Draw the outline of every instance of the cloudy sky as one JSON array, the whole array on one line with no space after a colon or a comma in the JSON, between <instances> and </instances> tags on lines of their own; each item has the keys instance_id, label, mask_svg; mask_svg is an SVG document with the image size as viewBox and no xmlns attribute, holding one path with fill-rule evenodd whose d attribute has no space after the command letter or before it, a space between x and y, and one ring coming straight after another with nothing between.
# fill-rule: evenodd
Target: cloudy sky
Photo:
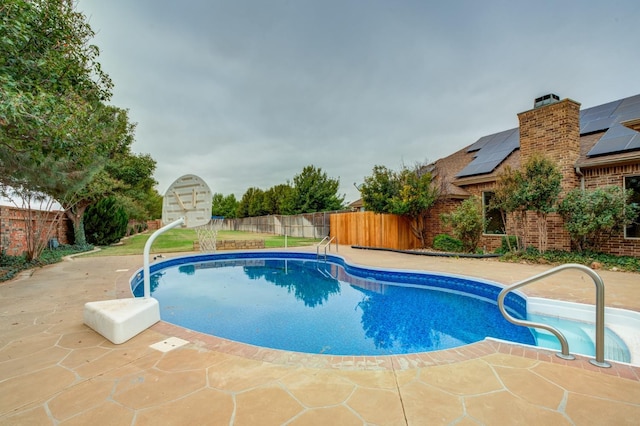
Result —
<instances>
[{"instance_id":1,"label":"cloudy sky","mask_svg":"<svg viewBox=\"0 0 640 426\"><path fill-rule=\"evenodd\" d=\"M638 52L640 4L637 0L439 1L415 0L79 0L76 8L86 14L96 34L94 42L101 50L100 62L115 84L113 104L130 110L130 117L137 125L134 152L150 154L158 162L155 177L161 194L179 176L190 173L201 176L215 192L240 196L250 187L268 188L287 181L311 163L339 181L348 202L359 198L353 183L361 183L377 163L397 170L403 164L436 160L476 141L481 136L518 126L517 113L531 109L535 97L549 93L573 99L588 107L640 93L640 56Z\"/></svg>"}]
</instances>

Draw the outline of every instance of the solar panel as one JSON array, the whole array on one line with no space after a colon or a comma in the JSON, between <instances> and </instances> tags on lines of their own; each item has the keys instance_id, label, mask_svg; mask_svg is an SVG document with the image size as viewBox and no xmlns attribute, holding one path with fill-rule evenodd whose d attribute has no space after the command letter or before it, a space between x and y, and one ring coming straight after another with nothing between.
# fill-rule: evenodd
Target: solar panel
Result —
<instances>
[{"instance_id":1,"label":"solar panel","mask_svg":"<svg viewBox=\"0 0 640 426\"><path fill-rule=\"evenodd\" d=\"M586 134L606 130L605 133L587 155L592 156L602 155L640 149L640 133L619 124L627 121L640 118L640 95L635 95L624 99L596 107L585 110L583 115L581 112L581 134ZM609 112L608 116L605 115Z\"/></svg>"},{"instance_id":2,"label":"solar panel","mask_svg":"<svg viewBox=\"0 0 640 426\"><path fill-rule=\"evenodd\" d=\"M601 118L592 120L585 123L581 123L581 129L580 131L581 135L589 134L604 130L609 128L616 123L616 119L611 117L607 117L605 118Z\"/></svg>"},{"instance_id":3,"label":"solar panel","mask_svg":"<svg viewBox=\"0 0 640 426\"><path fill-rule=\"evenodd\" d=\"M615 121L615 117L612 117L615 111L623 100L618 100L609 103L582 110L580 116L581 129L580 133L583 134L591 133L609 128Z\"/></svg>"},{"instance_id":4,"label":"solar panel","mask_svg":"<svg viewBox=\"0 0 640 426\"><path fill-rule=\"evenodd\" d=\"M483 147L489 142L492 136L492 135L488 136L485 136L481 138L473 144L467 149L468 154L469 153L480 150Z\"/></svg>"},{"instance_id":5,"label":"solar panel","mask_svg":"<svg viewBox=\"0 0 640 426\"><path fill-rule=\"evenodd\" d=\"M467 152L473 152L477 151L475 158L463 169L457 175L457 177L464 177L482 174L490 173L512 153L515 149L519 148L519 129L516 128L486 136L481 138L467 149Z\"/></svg>"},{"instance_id":6,"label":"solar panel","mask_svg":"<svg viewBox=\"0 0 640 426\"><path fill-rule=\"evenodd\" d=\"M591 157L601 155L628 151L633 150L640 149L640 133L619 124L615 124L605 133L587 155Z\"/></svg>"}]
</instances>

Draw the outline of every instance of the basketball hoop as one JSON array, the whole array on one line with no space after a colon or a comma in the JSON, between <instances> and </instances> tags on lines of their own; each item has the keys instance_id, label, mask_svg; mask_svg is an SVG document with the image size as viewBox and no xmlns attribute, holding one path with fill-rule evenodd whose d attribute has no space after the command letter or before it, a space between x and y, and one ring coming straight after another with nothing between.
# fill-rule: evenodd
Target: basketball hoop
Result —
<instances>
[{"instance_id":1,"label":"basketball hoop","mask_svg":"<svg viewBox=\"0 0 640 426\"><path fill-rule=\"evenodd\" d=\"M217 234L223 223L225 217L212 216L211 220L207 223L194 228L198 237L199 249L201 252L210 253L216 252Z\"/></svg>"},{"instance_id":2,"label":"basketball hoop","mask_svg":"<svg viewBox=\"0 0 640 426\"><path fill-rule=\"evenodd\" d=\"M206 183L200 177L193 175L184 175L173 182L167 190L163 198L162 223L166 225L180 218L184 219L184 227L189 228L194 228L208 224L211 219L212 192Z\"/></svg>"}]
</instances>

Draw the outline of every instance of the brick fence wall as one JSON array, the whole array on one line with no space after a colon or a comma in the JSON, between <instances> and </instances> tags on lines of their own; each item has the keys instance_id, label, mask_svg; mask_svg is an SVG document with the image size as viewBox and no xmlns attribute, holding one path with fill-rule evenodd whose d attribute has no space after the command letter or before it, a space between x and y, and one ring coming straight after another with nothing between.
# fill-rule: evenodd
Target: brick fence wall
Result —
<instances>
[{"instance_id":1,"label":"brick fence wall","mask_svg":"<svg viewBox=\"0 0 640 426\"><path fill-rule=\"evenodd\" d=\"M21 255L27 251L27 226L30 220L28 210L7 206L0 206L0 252L14 256ZM71 224L62 211L53 211L49 212L36 210L32 212L31 223L35 232L45 244L53 238L56 238L60 244L68 244L68 231Z\"/></svg>"}]
</instances>

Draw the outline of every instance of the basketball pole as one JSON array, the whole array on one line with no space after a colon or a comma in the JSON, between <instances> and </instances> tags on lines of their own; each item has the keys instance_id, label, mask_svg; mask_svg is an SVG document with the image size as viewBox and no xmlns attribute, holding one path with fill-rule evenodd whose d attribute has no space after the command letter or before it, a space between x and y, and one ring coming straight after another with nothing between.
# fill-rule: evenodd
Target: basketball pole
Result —
<instances>
[{"instance_id":1,"label":"basketball pole","mask_svg":"<svg viewBox=\"0 0 640 426\"><path fill-rule=\"evenodd\" d=\"M143 257L144 255L143 261L144 269L143 273L144 283L144 298L147 299L150 297L150 264L149 259L151 246L152 244L158 236L167 231L180 225L185 224L185 217L180 217L180 218L159 229L152 234L147 241L144 248Z\"/></svg>"}]
</instances>

